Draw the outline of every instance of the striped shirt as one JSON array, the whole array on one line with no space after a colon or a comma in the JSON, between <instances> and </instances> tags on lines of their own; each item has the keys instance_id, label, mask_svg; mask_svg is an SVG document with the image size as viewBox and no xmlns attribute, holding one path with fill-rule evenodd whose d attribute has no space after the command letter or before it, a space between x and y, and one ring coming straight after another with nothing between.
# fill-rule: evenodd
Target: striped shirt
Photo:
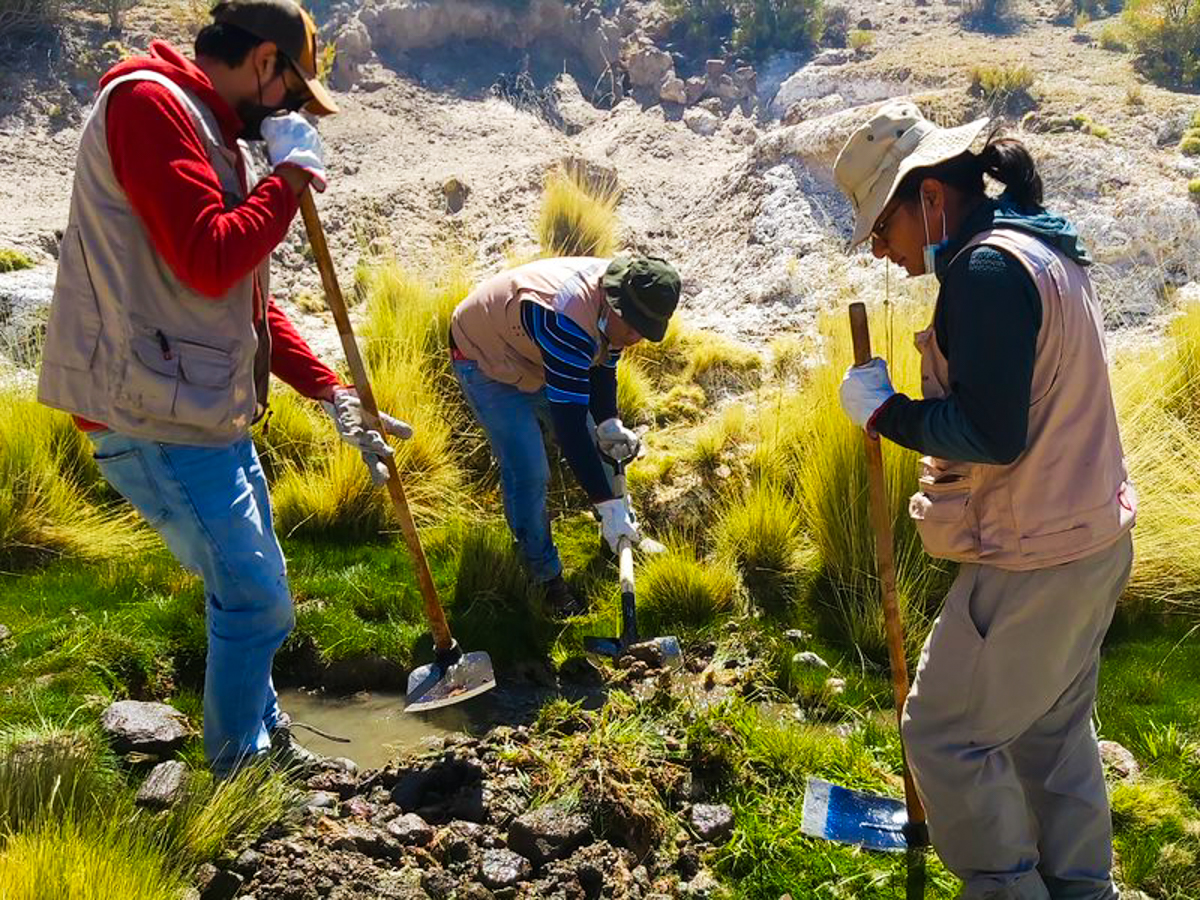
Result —
<instances>
[{"instance_id":1,"label":"striped shirt","mask_svg":"<svg viewBox=\"0 0 1200 900\"><path fill-rule=\"evenodd\" d=\"M521 314L522 323L527 333L541 351L547 387L547 399L553 403L572 403L588 406L591 398L591 371L598 348L597 343L578 325L565 315L560 315L531 301L522 301ZM621 352L614 349L600 365L604 368L615 370Z\"/></svg>"}]
</instances>

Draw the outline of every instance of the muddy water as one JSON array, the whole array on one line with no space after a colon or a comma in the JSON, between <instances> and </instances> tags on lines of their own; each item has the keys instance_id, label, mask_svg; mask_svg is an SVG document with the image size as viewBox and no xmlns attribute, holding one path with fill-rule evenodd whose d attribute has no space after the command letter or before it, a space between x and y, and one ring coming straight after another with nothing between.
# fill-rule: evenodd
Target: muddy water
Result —
<instances>
[{"instance_id":1,"label":"muddy water","mask_svg":"<svg viewBox=\"0 0 1200 900\"><path fill-rule=\"evenodd\" d=\"M331 697L318 692L289 689L280 691L280 705L296 722L310 724L332 734L348 738L349 744L325 739L302 728L294 729L297 740L311 751L324 755L350 757L363 769L381 767L399 753L418 747L423 740L452 732L473 730L470 713L466 704L442 709L418 716L406 714L404 694L385 692L366 692L347 697Z\"/></svg>"},{"instance_id":2,"label":"muddy water","mask_svg":"<svg viewBox=\"0 0 1200 900\"><path fill-rule=\"evenodd\" d=\"M593 709L603 704L603 691L587 686L563 684L554 689L529 685L503 685L469 701L418 715L405 714L404 694L389 692L363 692L347 697L329 696L322 692L291 688L279 690L280 705L296 722L309 724L331 734L350 739L348 743L334 742L299 727L295 731L296 739L307 748L322 755L347 757L355 761L361 769L379 768L406 751L418 748L423 740L457 732L479 735L498 724L519 725L531 722L542 705L551 698L561 696Z\"/></svg>"}]
</instances>

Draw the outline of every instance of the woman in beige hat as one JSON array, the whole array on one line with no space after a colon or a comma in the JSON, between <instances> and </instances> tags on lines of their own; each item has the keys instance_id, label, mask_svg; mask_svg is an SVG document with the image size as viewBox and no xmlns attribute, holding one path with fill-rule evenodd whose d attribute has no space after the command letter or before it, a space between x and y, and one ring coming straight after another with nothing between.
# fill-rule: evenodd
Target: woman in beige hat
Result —
<instances>
[{"instance_id":1,"label":"woman in beige hat","mask_svg":"<svg viewBox=\"0 0 1200 900\"><path fill-rule=\"evenodd\" d=\"M962 564L921 656L902 726L908 758L928 814L931 838L943 861L965 882L962 898L1113 900L1118 895L1111 879L1111 822L1093 720L1101 644L1131 569L1135 496L1127 476L1108 378L1101 311L1087 273L1090 260L1069 223L1045 211L1036 164L1022 143L985 134L986 120L951 129L937 128L909 102L887 104L851 136L835 164L835 177L857 212L852 246L871 239L873 255L902 265L910 276L935 275L940 286L932 324L915 338L922 357L922 400L894 392L883 359L848 371L840 391L843 408L855 423L925 455L910 509L928 554ZM995 199L985 192L985 174L1006 187Z\"/></svg>"}]
</instances>

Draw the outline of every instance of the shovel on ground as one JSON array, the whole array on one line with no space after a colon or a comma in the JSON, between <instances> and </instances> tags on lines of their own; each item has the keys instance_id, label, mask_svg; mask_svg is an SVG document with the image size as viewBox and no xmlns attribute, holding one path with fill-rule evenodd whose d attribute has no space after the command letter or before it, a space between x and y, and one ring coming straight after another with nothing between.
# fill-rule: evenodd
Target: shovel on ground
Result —
<instances>
[{"instance_id":1,"label":"shovel on ground","mask_svg":"<svg viewBox=\"0 0 1200 900\"><path fill-rule=\"evenodd\" d=\"M468 700L495 687L496 681L489 654L481 651L464 653L453 638L438 597L394 460L390 457L385 460L389 475L386 486L396 511L407 546L412 556L434 641L435 662L413 670L408 679L406 713L422 712ZM327 302L336 322L344 351L369 427L385 435L364 363L358 348L311 191L307 189L300 195L300 207L311 247L321 275Z\"/></svg>"},{"instance_id":2,"label":"shovel on ground","mask_svg":"<svg viewBox=\"0 0 1200 900\"><path fill-rule=\"evenodd\" d=\"M924 811L906 762L904 766L905 802L852 790L815 778L808 779L804 801L802 831L811 836L883 851L913 850L926 847L929 843ZM878 437L863 430L867 465L871 522L875 533L878 571L881 587L894 698L898 723L902 715L909 687L902 626L897 598L892 528L888 508L881 447ZM867 315L864 303L852 303L849 309L856 367L864 365L872 359ZM909 895L920 896L923 889L923 867L917 859L918 873L910 867Z\"/></svg>"},{"instance_id":3,"label":"shovel on ground","mask_svg":"<svg viewBox=\"0 0 1200 900\"><path fill-rule=\"evenodd\" d=\"M622 625L620 637L584 637L585 652L616 660L628 654L635 655L658 668L677 670L683 666L683 655L678 638L674 636L658 637L642 641L638 633L632 542L623 537L619 543L619 573L621 593ZM612 484L617 497L626 496L625 471L627 461L608 458L613 470Z\"/></svg>"}]
</instances>

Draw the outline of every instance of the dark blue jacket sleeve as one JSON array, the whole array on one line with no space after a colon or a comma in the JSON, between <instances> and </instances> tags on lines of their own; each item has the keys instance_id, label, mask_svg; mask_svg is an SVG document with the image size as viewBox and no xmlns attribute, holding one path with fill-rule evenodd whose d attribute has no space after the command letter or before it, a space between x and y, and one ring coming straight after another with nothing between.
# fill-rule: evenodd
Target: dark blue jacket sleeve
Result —
<instances>
[{"instance_id":1,"label":"dark blue jacket sleeve","mask_svg":"<svg viewBox=\"0 0 1200 900\"><path fill-rule=\"evenodd\" d=\"M1013 463L1026 448L1031 390L1037 340L1042 318L1041 300L1033 281L1020 263L1002 251L982 245L956 261L947 272L939 297L935 323L936 338L949 363L950 395L942 400L916 400L897 394L878 414L872 424L878 433L903 446L947 460L1004 465Z\"/></svg>"}]
</instances>

